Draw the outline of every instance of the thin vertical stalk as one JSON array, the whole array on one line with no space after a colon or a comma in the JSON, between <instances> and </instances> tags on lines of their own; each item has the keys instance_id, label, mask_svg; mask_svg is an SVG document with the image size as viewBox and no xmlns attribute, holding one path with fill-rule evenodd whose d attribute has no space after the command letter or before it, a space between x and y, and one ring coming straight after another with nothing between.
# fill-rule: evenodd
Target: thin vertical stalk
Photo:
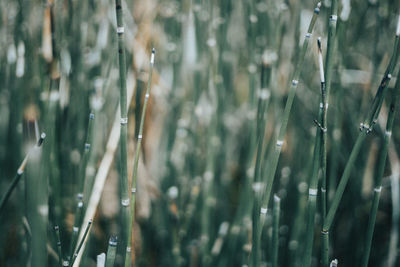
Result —
<instances>
[{"instance_id":1,"label":"thin vertical stalk","mask_svg":"<svg viewBox=\"0 0 400 267\"><path fill-rule=\"evenodd\" d=\"M388 84L398 60L399 54L400 31L400 16L399 14L396 32L395 44L394 45L394 53L390 60L389 64L386 70L385 74L387 78ZM370 125L371 129L372 127L376 122L382 106L383 100L384 102L384 97L382 97L377 100L374 99L374 104L372 124ZM381 94L384 96L387 90L387 85L386 87L382 87Z\"/></svg>"},{"instance_id":2,"label":"thin vertical stalk","mask_svg":"<svg viewBox=\"0 0 400 267\"><path fill-rule=\"evenodd\" d=\"M320 266L327 267L329 263L329 232L327 231L323 231L322 229L321 234L322 243L321 246L321 259L322 265Z\"/></svg>"},{"instance_id":3,"label":"thin vertical stalk","mask_svg":"<svg viewBox=\"0 0 400 267\"><path fill-rule=\"evenodd\" d=\"M140 153L143 134L143 129L148 101L150 96L152 75L154 64L155 50L153 47L150 60L149 74L146 92L144 100L139 129L137 140L136 152L135 155L133 173L132 185L131 194L131 203L130 216L127 240L128 240L127 247L126 246L125 267L130 266L132 253L134 253L134 249L131 249L132 237L132 231L135 218L136 189L139 160Z\"/></svg>"},{"instance_id":4,"label":"thin vertical stalk","mask_svg":"<svg viewBox=\"0 0 400 267\"><path fill-rule=\"evenodd\" d=\"M24 172L26 166L30 155L33 149L35 148L39 148L42 144L46 135L45 133L42 133L37 142L34 148L31 149L27 154L20 165L13 179L11 184L2 198L0 202L0 216L1 214L3 209L8 200L19 181Z\"/></svg>"},{"instance_id":5,"label":"thin vertical stalk","mask_svg":"<svg viewBox=\"0 0 400 267\"><path fill-rule=\"evenodd\" d=\"M77 247L76 251L75 251L71 261L70 266L73 266L74 263L83 245L87 240L87 237L92 224L92 220L89 220L88 224L87 225L83 236L79 243L78 247Z\"/></svg>"},{"instance_id":6,"label":"thin vertical stalk","mask_svg":"<svg viewBox=\"0 0 400 267\"><path fill-rule=\"evenodd\" d=\"M77 241L84 207L83 208L84 191L84 187L86 175L86 168L87 164L90 154L90 150L92 139L93 126L94 114L90 113L89 117L87 134L86 139L84 146L84 151L83 158L81 162L79 174L79 187L77 195L77 204L76 209L73 229L72 234L69 257L72 258L72 254L76 246Z\"/></svg>"},{"instance_id":7,"label":"thin vertical stalk","mask_svg":"<svg viewBox=\"0 0 400 267\"><path fill-rule=\"evenodd\" d=\"M365 120L360 126L360 131L352 150L348 161L346 165L329 209L322 228L323 241L323 245L327 246L329 241L325 241L328 237L330 228L332 224L348 181L353 167L367 135L372 131L373 127L382 105L384 97L391 79L393 71L397 62L399 45L399 30L397 30L394 45L393 52L388 66L382 79ZM329 252L326 246L323 250L322 261L326 264Z\"/></svg>"},{"instance_id":8,"label":"thin vertical stalk","mask_svg":"<svg viewBox=\"0 0 400 267\"><path fill-rule=\"evenodd\" d=\"M316 20L320 11L321 4L319 1L315 9L307 31L298 62L293 75L293 78L289 86L289 94L285 106L283 117L276 144L275 149L271 150L271 153L268 158L267 174L265 178L266 183L265 190L259 198L255 197L253 211L253 224L252 266L259 266L260 262L260 251L259 241L261 238L262 226L260 220L260 211L266 213L274 179L280 154L285 136L290 113L293 103L301 70L303 65L305 56ZM262 202L261 209L258 209L260 206Z\"/></svg>"},{"instance_id":9,"label":"thin vertical stalk","mask_svg":"<svg viewBox=\"0 0 400 267\"><path fill-rule=\"evenodd\" d=\"M322 126L323 130L322 135L322 143L321 150L322 160L321 169L322 173L321 178L321 210L322 224L324 224L326 215L327 203L327 114L329 103L329 99L331 87L333 64L336 57L336 35L337 17L338 7L337 0L331 0L331 14L329 18L328 40L327 43L326 66L325 71L325 83L326 93L323 99L324 110L323 111ZM324 247L327 243L329 246L329 239L324 241L321 246L322 258L322 266L328 266L328 256L324 252L328 250ZM324 238L329 238L328 234Z\"/></svg>"},{"instance_id":10,"label":"thin vertical stalk","mask_svg":"<svg viewBox=\"0 0 400 267\"><path fill-rule=\"evenodd\" d=\"M259 248L261 247L261 238L258 238L261 236L262 228L260 222L260 213L262 193L263 188L261 180L261 165L263 158L263 149L265 130L265 110L267 109L269 102L268 96L269 92L265 87L260 90L257 109L256 134L256 159L254 164L253 184L253 188L255 195L254 208L253 206L252 215L253 219L252 224L253 229L252 233L253 237L253 242L252 246ZM261 84L264 85L265 84L264 80L266 75L265 71L266 65L265 67L263 63L261 73ZM260 249L255 249L253 255L253 261L260 258ZM264 222L267 210L261 209L261 220Z\"/></svg>"},{"instance_id":11,"label":"thin vertical stalk","mask_svg":"<svg viewBox=\"0 0 400 267\"><path fill-rule=\"evenodd\" d=\"M128 244L130 228L129 219L129 191L127 171L127 126L128 122L127 111L127 100L126 77L126 63L124 41L124 33L123 14L121 0L115 0L117 25L118 43L119 74L120 86L120 158L120 175L119 179L121 202L121 230L122 228L121 237L121 251L126 251Z\"/></svg>"},{"instance_id":12,"label":"thin vertical stalk","mask_svg":"<svg viewBox=\"0 0 400 267\"><path fill-rule=\"evenodd\" d=\"M378 162L378 167L376 175L377 175L375 185L373 192L373 200L371 208L370 213L367 231L367 234L362 262L361 267L367 267L369 259L376 217L378 209L380 197L382 186L382 180L385 168L389 145L393 127L395 114L398 103L399 94L400 90L400 70L397 77L397 78L395 87L393 93L392 101L390 105L384 137L384 142L380 154Z\"/></svg>"},{"instance_id":13,"label":"thin vertical stalk","mask_svg":"<svg viewBox=\"0 0 400 267\"><path fill-rule=\"evenodd\" d=\"M62 266L63 266L62 251L62 246L60 236L59 226L57 224L54 228L56 236L56 242L57 240L56 246L57 244L57 249L59 260L59 265Z\"/></svg>"},{"instance_id":14,"label":"thin vertical stalk","mask_svg":"<svg viewBox=\"0 0 400 267\"><path fill-rule=\"evenodd\" d=\"M48 215L48 197L47 176L44 175L44 169L48 162L43 162L43 156L42 147L35 146L31 153L27 166L27 173L25 181L26 183L25 190L26 188L26 207L27 217L32 234L31 236L30 245L32 256L29 264L34 267L39 266L45 266L47 261L47 237Z\"/></svg>"},{"instance_id":15,"label":"thin vertical stalk","mask_svg":"<svg viewBox=\"0 0 400 267\"><path fill-rule=\"evenodd\" d=\"M279 158L280 154L283 144L289 118L295 95L298 85L298 81L303 65L305 56L315 23L320 10L321 3L319 2L316 7L305 37L299 60L296 67L294 72L292 81L290 84L289 94L285 107L281 125L276 143L275 148L271 153L268 158L269 165L268 166L268 170L265 180L266 178L267 183L263 198L263 204L264 208L267 208L274 178L276 171Z\"/></svg>"},{"instance_id":16,"label":"thin vertical stalk","mask_svg":"<svg viewBox=\"0 0 400 267\"><path fill-rule=\"evenodd\" d=\"M280 207L280 198L276 195L274 195L273 219L273 224L272 245L272 267L278 267L278 260L279 240L279 227Z\"/></svg>"},{"instance_id":17,"label":"thin vertical stalk","mask_svg":"<svg viewBox=\"0 0 400 267\"><path fill-rule=\"evenodd\" d=\"M117 241L117 237L111 237L109 241L109 243L107 251L105 267L113 267L114 265L116 255Z\"/></svg>"},{"instance_id":18,"label":"thin vertical stalk","mask_svg":"<svg viewBox=\"0 0 400 267\"><path fill-rule=\"evenodd\" d=\"M305 251L302 266L307 267L311 265L312 251L314 235L315 216L316 210L316 202L318 190L318 176L320 167L322 135L325 130L320 123L323 118L326 106L324 104L326 96L325 85L324 68L323 70L322 52L320 38L318 38L318 53L320 74L321 86L321 99L318 117L318 121L316 121L317 127L313 157L312 172L309 184L308 207L308 217L306 233L305 247Z\"/></svg>"},{"instance_id":19,"label":"thin vertical stalk","mask_svg":"<svg viewBox=\"0 0 400 267\"><path fill-rule=\"evenodd\" d=\"M360 127L360 131L347 163L334 196L333 200L326 217L323 227L323 232L328 232L331 226L345 189L355 162L364 141L368 133L372 132L373 123L376 111L379 113L380 107L377 103L383 104L382 103L390 81L392 76L391 75L397 62L399 41L400 32L398 30L396 33L395 43L392 56L386 71L382 79L374 99L364 123L361 123Z\"/></svg>"}]
</instances>

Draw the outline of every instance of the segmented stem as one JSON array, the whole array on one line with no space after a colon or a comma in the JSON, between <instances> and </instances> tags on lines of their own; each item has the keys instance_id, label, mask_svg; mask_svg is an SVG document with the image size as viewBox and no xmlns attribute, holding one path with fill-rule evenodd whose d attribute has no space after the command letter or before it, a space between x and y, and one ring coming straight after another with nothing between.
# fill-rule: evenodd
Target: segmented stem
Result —
<instances>
[{"instance_id":1,"label":"segmented stem","mask_svg":"<svg viewBox=\"0 0 400 267\"><path fill-rule=\"evenodd\" d=\"M113 267L114 265L116 255L117 243L117 237L111 237L109 241L109 243L107 251L105 267Z\"/></svg>"},{"instance_id":2,"label":"segmented stem","mask_svg":"<svg viewBox=\"0 0 400 267\"><path fill-rule=\"evenodd\" d=\"M398 54L399 39L399 35L396 35L394 48L392 56L386 71L382 79L372 104L365 121L361 124L360 128L360 132L358 136L355 144L353 148L348 161L346 165L333 199L332 203L327 214L323 227L323 231L329 231L340 202L348 181L355 162L357 158L358 154L367 135L369 133L372 131L373 122L375 113L380 111L380 106L381 106L391 78L391 74L397 62Z\"/></svg>"},{"instance_id":3,"label":"segmented stem","mask_svg":"<svg viewBox=\"0 0 400 267\"><path fill-rule=\"evenodd\" d=\"M74 263L83 245L87 240L87 237L92 224L92 220L89 220L88 224L87 225L83 236L79 243L79 244L76 250L73 255L72 259L70 263L70 266L73 266Z\"/></svg>"},{"instance_id":4,"label":"segmented stem","mask_svg":"<svg viewBox=\"0 0 400 267\"><path fill-rule=\"evenodd\" d=\"M311 265L312 251L314 235L315 218L316 208L316 202L318 190L318 176L320 167L322 138L323 133L326 129L322 127L322 122L325 110L325 106L324 104L326 96L325 89L325 81L323 65L320 38L318 38L318 51L319 63L321 86L321 99L318 116L318 121L315 121L317 125L317 130L315 138L315 142L313 156L312 171L310 180L309 184L308 205L308 216L306 234L305 247L305 251L303 259L303 267L307 267Z\"/></svg>"},{"instance_id":5,"label":"segmented stem","mask_svg":"<svg viewBox=\"0 0 400 267\"><path fill-rule=\"evenodd\" d=\"M155 50L153 47L150 60L149 75L146 92L144 100L139 129L137 140L136 153L135 153L133 173L131 195L131 201L130 205L131 207L130 212L130 216L128 234L128 241L126 250L125 263L125 267L130 266L131 262L131 253L134 253L134 249L131 249L132 237L132 232L135 216L136 189L139 160L141 148L142 139L143 135L143 129L147 106L150 95L151 89L151 85L152 75L154 64Z\"/></svg>"},{"instance_id":6,"label":"segmented stem","mask_svg":"<svg viewBox=\"0 0 400 267\"><path fill-rule=\"evenodd\" d=\"M56 236L57 254L58 252L59 264L61 266L63 266L62 251L62 243L61 243L59 227L57 224L54 228Z\"/></svg>"},{"instance_id":7,"label":"segmented stem","mask_svg":"<svg viewBox=\"0 0 400 267\"><path fill-rule=\"evenodd\" d=\"M327 46L326 60L325 77L326 78L325 85L326 90L325 96L322 101L324 106L322 124L324 130L322 134L321 159L321 169L322 173L321 182L321 210L322 224L324 224L326 215L327 203L327 135L327 117L332 77L334 61L336 57L336 33L337 23L338 5L337 0L331 0L331 14L329 18L329 24ZM324 254L330 248L325 248L324 245L329 244L329 240L326 242L322 242L321 250L322 256L322 266L328 266L328 257ZM324 237L329 238L329 236Z\"/></svg>"},{"instance_id":8,"label":"segmented stem","mask_svg":"<svg viewBox=\"0 0 400 267\"><path fill-rule=\"evenodd\" d=\"M384 137L384 142L380 154L378 162L378 167L376 175L376 183L375 187L373 191L373 200L371 208L370 213L367 231L367 234L362 262L361 267L367 267L368 265L369 258L373 235L376 217L378 209L380 197L382 186L382 180L384 173L390 140L392 132L396 110L400 93L400 71L399 71L396 82L395 88L393 94L392 101L390 105Z\"/></svg>"},{"instance_id":9,"label":"segmented stem","mask_svg":"<svg viewBox=\"0 0 400 267\"><path fill-rule=\"evenodd\" d=\"M87 134L84 146L83 158L80 165L79 176L79 187L77 195L77 204L75 214L74 223L71 240L69 257L72 258L74 249L75 249L79 233L80 225L82 220L82 216L84 209L84 202L83 204L84 194L83 196L86 173L86 168L90 153L91 142L92 138L93 126L94 114L90 113L89 117Z\"/></svg>"},{"instance_id":10,"label":"segmented stem","mask_svg":"<svg viewBox=\"0 0 400 267\"><path fill-rule=\"evenodd\" d=\"M127 126L128 122L127 111L127 100L126 77L126 63L124 41L124 30L122 4L120 0L115 0L117 25L118 45L119 76L120 84L120 120L121 124L120 129L120 175L119 180L121 200L121 221L122 236L121 241L122 251L125 251L128 245L130 228L129 219L129 191L127 171Z\"/></svg>"},{"instance_id":11,"label":"segmented stem","mask_svg":"<svg viewBox=\"0 0 400 267\"><path fill-rule=\"evenodd\" d=\"M265 190L264 189L260 198L255 197L253 211L253 233L252 256L252 266L259 266L260 262L260 241L263 223L260 220L260 211L266 211L268 207L268 204L280 154L285 136L290 113L293 103L301 70L303 65L305 56L316 20L320 11L321 3L319 2L314 10L312 18L308 28L297 65L294 72L292 81L289 86L289 93L285 107L281 125L276 143L275 149L272 150L268 158L268 171L265 179L266 183ZM261 209L259 209L261 202L262 204Z\"/></svg>"},{"instance_id":12,"label":"segmented stem","mask_svg":"<svg viewBox=\"0 0 400 267\"><path fill-rule=\"evenodd\" d=\"M2 212L4 207L12 193L19 181L24 172L26 166L31 152L34 148L32 148L27 154L20 165L10 185L5 194L2 198L0 202L0 216ZM38 141L34 147L39 148L42 144L47 134L43 133L42 133Z\"/></svg>"}]
</instances>

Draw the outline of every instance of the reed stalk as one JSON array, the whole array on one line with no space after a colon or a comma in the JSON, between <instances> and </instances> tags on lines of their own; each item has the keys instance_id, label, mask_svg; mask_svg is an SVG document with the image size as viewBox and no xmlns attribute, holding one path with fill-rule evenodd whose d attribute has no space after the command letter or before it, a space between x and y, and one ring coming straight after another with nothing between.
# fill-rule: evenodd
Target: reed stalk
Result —
<instances>
[{"instance_id":1,"label":"reed stalk","mask_svg":"<svg viewBox=\"0 0 400 267\"><path fill-rule=\"evenodd\" d=\"M121 202L121 234L122 238L120 243L121 247L121 251L126 251L129 245L128 240L130 240L129 234L130 232L130 226L129 222L130 218L129 201L129 191L127 171L127 128L128 120L127 99L126 76L126 59L124 41L124 32L123 13L121 0L115 0L116 14L117 25L118 43L119 78L120 84L120 174L119 179Z\"/></svg>"},{"instance_id":2,"label":"reed stalk","mask_svg":"<svg viewBox=\"0 0 400 267\"><path fill-rule=\"evenodd\" d=\"M328 249L328 237L330 228L332 224L347 184L359 153L367 136L371 131L378 115L390 81L392 76L391 74L393 71L397 62L399 46L399 40L400 32L398 27L396 34L393 51L390 61L382 79L365 120L360 126L360 131L352 150L342 175L323 225L322 231L323 239L323 260L326 264L326 258L329 252ZM400 15L399 20L400 22Z\"/></svg>"},{"instance_id":3,"label":"reed stalk","mask_svg":"<svg viewBox=\"0 0 400 267\"><path fill-rule=\"evenodd\" d=\"M312 253L314 234L315 217L316 209L316 204L318 189L318 178L321 162L321 151L322 138L323 132L327 130L321 126L324 114L326 111L326 93L324 72L322 56L322 52L320 39L319 37L317 41L318 45L318 54L320 75L321 87L321 99L319 111L318 116L318 120L316 121L317 129L315 139L311 177L309 181L308 208L308 216L306 232L305 249L302 266L307 267L311 265Z\"/></svg>"},{"instance_id":4,"label":"reed stalk","mask_svg":"<svg viewBox=\"0 0 400 267\"><path fill-rule=\"evenodd\" d=\"M386 164L387 155L393 127L395 115L398 104L399 97L400 93L400 71L399 71L396 82L395 88L394 88L391 102L387 119L386 127L383 144L380 153L378 162L375 182L375 186L373 192L373 199L368 223L365 246L361 264L362 267L367 267L368 265L369 258L376 219L382 187L382 181Z\"/></svg>"},{"instance_id":5,"label":"reed stalk","mask_svg":"<svg viewBox=\"0 0 400 267\"><path fill-rule=\"evenodd\" d=\"M136 194L136 190L139 160L141 150L141 146L143 134L143 129L146 113L147 106L151 91L151 85L152 75L154 64L155 50L153 47L150 60L149 74L146 92L143 105L137 141L136 151L134 161L133 173L131 193L131 201L130 205L131 207L130 212L130 216L128 232L128 241L126 250L125 263L125 267L130 266L132 253L134 254L134 250L131 249L132 237L132 230L134 226L135 216Z\"/></svg>"},{"instance_id":6,"label":"reed stalk","mask_svg":"<svg viewBox=\"0 0 400 267\"><path fill-rule=\"evenodd\" d=\"M396 34L393 51L389 64L382 79L367 116L363 123L361 123L360 127L360 131L352 150L348 161L346 165L341 178L330 207L325 220L323 227L323 231L327 232L330 228L337 210L343 194L345 189L355 162L364 141L366 137L372 130L376 113L380 111L380 106L382 103L390 81L392 76L391 74L393 71L397 62L399 46L400 33L397 30Z\"/></svg>"},{"instance_id":7,"label":"reed stalk","mask_svg":"<svg viewBox=\"0 0 400 267\"><path fill-rule=\"evenodd\" d=\"M74 263L83 245L83 244L87 242L87 238L92 224L92 220L89 220L89 221L85 229L84 235L83 236L79 243L77 248L74 253L72 259L70 263L70 266L73 266Z\"/></svg>"},{"instance_id":8,"label":"reed stalk","mask_svg":"<svg viewBox=\"0 0 400 267\"><path fill-rule=\"evenodd\" d=\"M256 126L256 157L254 165L253 182L253 188L255 196L254 206L252 212L253 219L252 224L253 229L252 233L253 237L253 242L252 246L255 246L256 248L253 254L253 261L257 261L260 257L260 249L256 249L261 247L261 238L257 238L262 235L261 234L262 229L260 223L260 213L262 193L263 188L261 178L261 164L263 160L263 150L265 130L265 112L268 107L269 101L269 93L268 89L263 87L259 93L257 109ZM263 63L261 73L261 85L265 85L266 67ZM261 220L265 222L266 210L261 210Z\"/></svg>"},{"instance_id":9,"label":"reed stalk","mask_svg":"<svg viewBox=\"0 0 400 267\"><path fill-rule=\"evenodd\" d=\"M323 130L322 135L321 155L322 155L321 162L322 160L321 169L322 173L321 178L321 210L322 224L324 224L326 215L327 203L327 136L327 117L331 87L331 85L334 61L336 57L336 33L338 5L337 0L331 0L331 14L329 18L328 38L327 45L326 61L325 74L325 83L326 93L323 99L324 110L323 111L322 122L321 122ZM324 252L328 250L324 246L327 242L329 245L329 240L325 240L322 244L321 248L322 266L327 266L329 257ZM329 238L329 235L324 237Z\"/></svg>"},{"instance_id":10,"label":"reed stalk","mask_svg":"<svg viewBox=\"0 0 400 267\"><path fill-rule=\"evenodd\" d=\"M42 147L35 146L30 153L30 156L26 168L27 168L25 181L26 199L26 212L31 234L30 245L31 252L30 265L33 267L46 266L47 260L47 233L49 208L48 203L48 187L46 186L48 181L47 176L43 175L44 169L48 162L43 162L43 158ZM40 137L44 139L44 134Z\"/></svg>"},{"instance_id":11,"label":"reed stalk","mask_svg":"<svg viewBox=\"0 0 400 267\"><path fill-rule=\"evenodd\" d=\"M20 165L12 181L5 194L2 198L0 202L0 216L7 202L13 191L16 187L20 179L23 174L29 158L31 153L33 153L32 150L36 148L40 148L47 134L43 133L42 133L38 140L36 144L27 154Z\"/></svg>"},{"instance_id":12,"label":"reed stalk","mask_svg":"<svg viewBox=\"0 0 400 267\"><path fill-rule=\"evenodd\" d=\"M84 205L83 201L84 197L84 189L86 174L86 168L88 160L89 160L91 143L92 143L94 114L90 113L89 117L87 134L85 143L84 148L83 158L80 165L79 176L79 186L77 196L77 203L72 234L71 240L69 257L72 258L74 250L76 246L77 241L80 227L82 219L82 215L84 211Z\"/></svg>"},{"instance_id":13,"label":"reed stalk","mask_svg":"<svg viewBox=\"0 0 400 267\"><path fill-rule=\"evenodd\" d=\"M268 156L267 173L265 179L267 185L261 187L266 189L262 192L260 197L255 196L254 202L253 213L252 261L252 266L255 267L259 266L260 262L260 241L262 229L262 224L260 221L260 212L264 214L267 212L268 204L277 167L280 154L285 136L290 113L293 103L301 71L308 46L316 20L320 11L321 4L319 1L315 9L306 34L301 51L293 76L293 78L289 86L289 94L286 102L281 124L276 144L275 149L272 149L270 155ZM262 209L259 209L260 205Z\"/></svg>"},{"instance_id":14,"label":"reed stalk","mask_svg":"<svg viewBox=\"0 0 400 267\"><path fill-rule=\"evenodd\" d=\"M59 227L57 224L54 228L56 236L56 242L58 257L60 267L61 266L63 266L62 249L62 243L61 243Z\"/></svg>"},{"instance_id":15,"label":"reed stalk","mask_svg":"<svg viewBox=\"0 0 400 267\"><path fill-rule=\"evenodd\" d=\"M263 208L267 209L270 195L274 179L281 150L284 142L284 138L286 134L287 126L297 87L298 87L298 81L303 65L305 56L315 23L317 18L320 11L321 3L319 2L314 10L314 13L308 28L307 33L304 40L300 55L299 60L296 66L292 81L291 81L290 85L288 98L286 102L281 124L278 136L275 147L271 152L271 153L268 157L268 171L265 179L267 183L265 191L262 200Z\"/></svg>"},{"instance_id":16,"label":"reed stalk","mask_svg":"<svg viewBox=\"0 0 400 267\"><path fill-rule=\"evenodd\" d=\"M114 265L116 255L117 243L117 237L113 237L115 236L111 237L108 244L108 248L107 250L105 267L113 267Z\"/></svg>"}]
</instances>

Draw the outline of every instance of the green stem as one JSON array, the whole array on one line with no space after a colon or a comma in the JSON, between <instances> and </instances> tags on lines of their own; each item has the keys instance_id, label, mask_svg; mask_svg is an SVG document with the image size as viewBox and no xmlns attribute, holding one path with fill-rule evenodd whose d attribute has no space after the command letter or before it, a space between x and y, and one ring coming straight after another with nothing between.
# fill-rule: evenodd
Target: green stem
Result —
<instances>
[{"instance_id":1,"label":"green stem","mask_svg":"<svg viewBox=\"0 0 400 267\"><path fill-rule=\"evenodd\" d=\"M396 35L395 44L390 62L386 71L382 79L366 119L360 126L360 132L358 136L355 144L350 155L350 157L346 165L339 184L330 207L323 226L323 231L329 231L340 202L348 181L355 162L357 158L358 154L367 135L372 129L375 113L380 111L380 107L378 103L382 104L383 100L389 84L391 77L390 73L392 73L397 62L397 54L399 43L399 35Z\"/></svg>"},{"instance_id":2,"label":"green stem","mask_svg":"<svg viewBox=\"0 0 400 267\"><path fill-rule=\"evenodd\" d=\"M322 128L324 129L322 133L322 145L321 149L322 159L321 169L322 173L321 182L321 208L322 224L324 224L326 215L327 203L327 135L327 112L329 104L330 91L331 89L332 73L334 62L333 62L336 57L336 37L337 17L338 7L337 0L332 0L331 5L331 14L329 18L329 27L328 31L327 52L326 56L325 79L325 86L326 90L325 97L323 97L323 106L324 106L322 122ZM327 242L322 242L321 250L322 254L329 249L324 246L329 243L329 237L327 234L324 238L328 238ZM323 257L322 266L327 266L329 262L325 261L326 258Z\"/></svg>"},{"instance_id":3,"label":"green stem","mask_svg":"<svg viewBox=\"0 0 400 267\"><path fill-rule=\"evenodd\" d=\"M93 126L94 114L90 113L89 117L88 128L86 139L84 146L84 151L83 158L81 162L79 173L79 187L77 195L77 203L72 234L69 257L72 258L74 249L75 249L78 237L81 222L84 209L83 205L84 205L83 201L84 197L83 192L84 194L84 187L86 175L86 168L87 164L90 154L90 150L92 139Z\"/></svg>"},{"instance_id":4,"label":"green stem","mask_svg":"<svg viewBox=\"0 0 400 267\"><path fill-rule=\"evenodd\" d=\"M259 100L258 100L256 128L256 158L254 167L253 182L253 188L255 192L255 198L252 217L253 217L252 226L253 227L252 236L254 249L253 258L253 262L257 261L260 257L261 237L260 239L262 229L260 223L260 213L262 193L261 178L261 165L263 158L263 149L265 130L265 110L267 109L269 102L268 96L269 92L266 88L262 88L260 92ZM265 67L266 66L262 65L261 78L261 84L264 85ZM262 218L263 220L266 218Z\"/></svg>"},{"instance_id":5,"label":"green stem","mask_svg":"<svg viewBox=\"0 0 400 267\"><path fill-rule=\"evenodd\" d=\"M146 92L142 111L140 124L139 128L138 137L134 162L133 174L131 194L131 201L130 205L131 207L130 212L130 216L127 240L128 240L126 251L125 262L125 267L130 266L131 262L131 253L134 252L131 248L132 238L132 231L135 218L136 189L139 160L141 148L143 129L148 101L150 96L152 75L154 64L155 50L153 47L150 62L149 75Z\"/></svg>"},{"instance_id":6,"label":"green stem","mask_svg":"<svg viewBox=\"0 0 400 267\"><path fill-rule=\"evenodd\" d=\"M111 237L109 241L109 243L107 251L105 267L113 267L114 265L116 255L117 241L117 237Z\"/></svg>"},{"instance_id":7,"label":"green stem","mask_svg":"<svg viewBox=\"0 0 400 267\"><path fill-rule=\"evenodd\" d=\"M264 214L266 213L274 179L280 154L286 132L288 122L296 91L300 74L304 61L305 56L316 20L320 11L321 3L319 2L314 10L313 16L309 25L297 65L294 72L292 81L290 85L288 98L285 107L281 125L275 149L271 150L271 153L268 158L268 171L265 179L266 181L265 192L263 191L261 196L254 199L253 216L253 232L252 259L252 266L256 267L260 265L260 248L259 243L260 243L263 221L265 220L260 220L260 210Z\"/></svg>"},{"instance_id":8,"label":"green stem","mask_svg":"<svg viewBox=\"0 0 400 267\"><path fill-rule=\"evenodd\" d=\"M73 266L74 263L84 243L86 242L88 234L92 224L92 220L89 220L88 224L87 225L83 236L79 243L79 244L75 252L74 253L73 257L71 261L70 266Z\"/></svg>"},{"instance_id":9,"label":"green stem","mask_svg":"<svg viewBox=\"0 0 400 267\"><path fill-rule=\"evenodd\" d=\"M20 165L15 176L14 177L11 184L2 198L0 202L0 216L8 200L19 181L24 172L26 165L30 155L31 151L29 151ZM42 133L35 147L39 148L42 144L46 135Z\"/></svg>"},{"instance_id":10,"label":"green stem","mask_svg":"<svg viewBox=\"0 0 400 267\"><path fill-rule=\"evenodd\" d=\"M323 116L325 109L324 103L325 95L325 82L323 73L322 60L322 54L319 48L320 67L321 79L321 100L317 124L317 130L315 138L315 143L313 155L312 173L309 183L308 208L308 217L306 233L305 247L305 251L303 259L303 266L306 267L311 266L312 250L314 234L315 217L316 207L316 201L318 189L318 175L320 167L321 151L321 143L322 139L321 136L325 129L321 127L319 121L323 120Z\"/></svg>"},{"instance_id":11,"label":"green stem","mask_svg":"<svg viewBox=\"0 0 400 267\"><path fill-rule=\"evenodd\" d=\"M288 98L286 103L283 116L282 121L275 148L271 153L268 158L269 165L268 166L268 171L265 179L267 182L266 189L263 196L263 207L267 208L272 187L274 179L280 154L286 132L288 122L290 113L298 84L298 80L303 66L305 56L311 36L317 17L319 13L321 4L319 2L316 8L315 7L314 13L307 31L301 52L298 64L297 64L290 87L289 92Z\"/></svg>"},{"instance_id":12,"label":"green stem","mask_svg":"<svg viewBox=\"0 0 400 267\"><path fill-rule=\"evenodd\" d=\"M382 180L384 173L390 140L392 132L394 121L395 114L398 103L399 94L400 90L400 71L399 71L395 87L393 94L392 101L389 110L384 138L384 142L382 148L379 158L377 171L376 184L373 193L373 203L371 207L368 225L367 234L363 257L361 267L367 267L368 265L369 258L371 247L374 229L376 217L378 209L380 197L382 186Z\"/></svg>"},{"instance_id":13,"label":"green stem","mask_svg":"<svg viewBox=\"0 0 400 267\"><path fill-rule=\"evenodd\" d=\"M329 261L329 232L327 231L321 231L322 246L321 253L321 258L322 266L324 267L328 267Z\"/></svg>"},{"instance_id":14,"label":"green stem","mask_svg":"<svg viewBox=\"0 0 400 267\"><path fill-rule=\"evenodd\" d=\"M120 175L119 180L121 200L121 227L122 231L121 236L121 251L126 251L128 244L130 228L129 219L129 191L127 171L127 126L128 120L127 113L127 100L126 77L126 63L124 41L124 33L123 14L121 0L115 0L117 25L118 43L119 78L120 82L120 116L121 120L120 135Z\"/></svg>"},{"instance_id":15,"label":"green stem","mask_svg":"<svg viewBox=\"0 0 400 267\"><path fill-rule=\"evenodd\" d=\"M26 188L26 209L28 222L32 233L30 242L31 254L32 256L30 262L30 266L45 266L47 261L47 251L46 247L47 241L48 213L49 208L48 203L48 189L47 184L48 182L47 177L44 173L44 168L49 164L43 160L43 155L41 147L35 146L30 153L31 154L27 165L27 173L25 181L26 183L25 190Z\"/></svg>"},{"instance_id":16,"label":"green stem","mask_svg":"<svg viewBox=\"0 0 400 267\"><path fill-rule=\"evenodd\" d=\"M62 246L60 236L59 226L57 224L54 228L56 235L57 244L55 245L57 245L57 249L59 261L59 265L62 266L63 266L62 253Z\"/></svg>"},{"instance_id":17,"label":"green stem","mask_svg":"<svg viewBox=\"0 0 400 267\"><path fill-rule=\"evenodd\" d=\"M347 163L341 178L337 189L336 190L334 198L327 214L323 228L323 231L328 232L332 223L335 214L346 186L348 181L359 152L367 135L367 131L361 130L359 134L354 145Z\"/></svg>"}]
</instances>

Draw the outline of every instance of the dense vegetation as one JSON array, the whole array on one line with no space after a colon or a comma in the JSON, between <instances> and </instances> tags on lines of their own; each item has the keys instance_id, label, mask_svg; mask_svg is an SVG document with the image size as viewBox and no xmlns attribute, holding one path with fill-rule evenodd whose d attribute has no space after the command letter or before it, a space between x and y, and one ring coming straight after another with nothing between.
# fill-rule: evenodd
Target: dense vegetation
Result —
<instances>
[{"instance_id":1,"label":"dense vegetation","mask_svg":"<svg viewBox=\"0 0 400 267\"><path fill-rule=\"evenodd\" d=\"M310 0L146 0L86 0L5 0L0 2L0 244L0 266L235 266L398 266L400 262L400 179L398 99L400 92L400 2L396 0L325 0L321 2Z\"/></svg>"}]
</instances>

